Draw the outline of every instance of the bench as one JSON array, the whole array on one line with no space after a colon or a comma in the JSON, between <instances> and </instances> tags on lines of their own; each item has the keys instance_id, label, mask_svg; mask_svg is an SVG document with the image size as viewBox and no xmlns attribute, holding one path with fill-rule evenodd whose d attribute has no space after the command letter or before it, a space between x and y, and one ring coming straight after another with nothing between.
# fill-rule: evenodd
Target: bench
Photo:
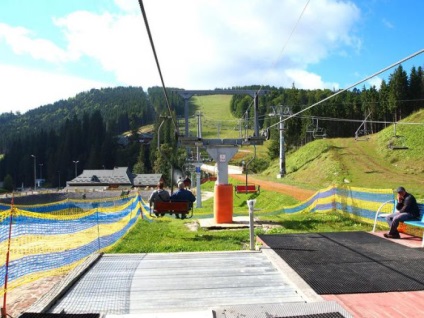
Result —
<instances>
[{"instance_id":1,"label":"bench","mask_svg":"<svg viewBox=\"0 0 424 318\"><path fill-rule=\"evenodd\" d=\"M420 246L424 247L424 204L418 204L418 205L420 212L420 220L411 220L405 221L402 223L408 227L414 227L422 229L422 245ZM403 229L403 232L405 232L405 229Z\"/></svg>"},{"instance_id":2,"label":"bench","mask_svg":"<svg viewBox=\"0 0 424 318\"><path fill-rule=\"evenodd\" d=\"M187 218L187 214L190 219L193 215L193 206L191 202L187 201L179 201L177 202L155 202L152 204L154 205L150 207L150 215L151 217L153 213L157 216L161 214L184 214Z\"/></svg>"},{"instance_id":3,"label":"bench","mask_svg":"<svg viewBox=\"0 0 424 318\"><path fill-rule=\"evenodd\" d=\"M402 222L400 222L399 229L401 232L406 233L405 228L408 227L414 227L419 228L423 230L422 235L423 240L422 241L422 247L424 247L424 204L422 203L418 203L418 205L420 212L420 220L410 220ZM377 222L379 218L382 219L396 211L396 205L397 201L395 200L391 200L384 202L378 209L375 216L373 228L372 232L375 232ZM392 212L388 213L381 213L382 210L384 206L388 205L389 204L393 204L393 207Z\"/></svg>"},{"instance_id":4,"label":"bench","mask_svg":"<svg viewBox=\"0 0 424 318\"><path fill-rule=\"evenodd\" d=\"M259 193L260 191L260 186L257 186L253 184L247 184L249 185L243 184L245 185L236 185L235 188L235 192L238 194L243 193L247 194L248 193Z\"/></svg>"}]
</instances>

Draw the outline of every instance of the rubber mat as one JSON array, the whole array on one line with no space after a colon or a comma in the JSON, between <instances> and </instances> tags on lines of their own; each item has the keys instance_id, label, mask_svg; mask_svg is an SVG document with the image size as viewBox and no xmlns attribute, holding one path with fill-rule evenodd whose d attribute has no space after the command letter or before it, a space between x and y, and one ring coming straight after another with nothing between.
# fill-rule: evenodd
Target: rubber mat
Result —
<instances>
[{"instance_id":1,"label":"rubber mat","mask_svg":"<svg viewBox=\"0 0 424 318\"><path fill-rule=\"evenodd\" d=\"M259 237L287 263L319 294L342 294L405 291L413 291L424 290L424 253L422 249L412 249L365 232L339 232L337 233L327 233L272 235L260 235Z\"/></svg>"}]
</instances>

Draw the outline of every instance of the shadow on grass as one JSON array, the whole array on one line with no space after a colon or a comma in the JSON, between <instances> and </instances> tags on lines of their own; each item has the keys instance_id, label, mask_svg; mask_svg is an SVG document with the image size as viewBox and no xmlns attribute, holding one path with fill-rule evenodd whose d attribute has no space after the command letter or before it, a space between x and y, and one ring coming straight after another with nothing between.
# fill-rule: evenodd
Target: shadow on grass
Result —
<instances>
[{"instance_id":1,"label":"shadow on grass","mask_svg":"<svg viewBox=\"0 0 424 318\"><path fill-rule=\"evenodd\" d=\"M365 231L370 230L370 224L365 222L359 218L353 217L350 215L346 215L336 212L328 212L326 213L314 214L299 214L291 217L286 214L279 217L272 217L273 221L279 223L282 227L282 229L275 229L276 232L312 232L335 231L347 231L358 230Z\"/></svg>"},{"instance_id":2,"label":"shadow on grass","mask_svg":"<svg viewBox=\"0 0 424 318\"><path fill-rule=\"evenodd\" d=\"M287 229L296 230L310 230L319 228L323 223L327 223L320 220L287 220L279 222L282 227Z\"/></svg>"}]
</instances>

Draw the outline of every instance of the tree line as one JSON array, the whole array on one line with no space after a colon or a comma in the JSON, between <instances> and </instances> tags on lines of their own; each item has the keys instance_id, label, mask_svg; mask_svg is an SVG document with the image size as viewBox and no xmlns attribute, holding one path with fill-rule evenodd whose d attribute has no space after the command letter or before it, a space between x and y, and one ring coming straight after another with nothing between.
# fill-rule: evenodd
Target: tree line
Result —
<instances>
[{"instance_id":1,"label":"tree line","mask_svg":"<svg viewBox=\"0 0 424 318\"><path fill-rule=\"evenodd\" d=\"M180 148L180 158L175 160L177 152L175 129L169 119L164 123L160 137L163 150L159 156L157 149L142 141L138 129L146 125L154 125L152 145L157 145L157 129L162 115L168 114L162 89L158 87L149 88L145 93L141 87L117 87L119 88L94 89L88 92L81 93L71 99L40 107L23 115L8 113L0 115L0 128L4 133L0 142L3 156L0 161L0 180L4 181L6 187L10 190L22 187L33 187L35 170L37 179L45 179L45 187L64 187L66 182L75 178L75 170L78 175L85 169L112 169L118 166L128 167L135 173L149 173L154 172L167 174L171 163L184 162L184 156ZM183 113L184 102L174 90L170 90L170 101L173 107L172 116L176 118L176 112ZM14 127L12 134L5 127Z\"/></svg>"},{"instance_id":2,"label":"tree line","mask_svg":"<svg viewBox=\"0 0 424 318\"><path fill-rule=\"evenodd\" d=\"M285 142L287 149L298 147L314 139L314 132L318 132L315 137L353 137L364 119L368 116L367 120L372 122L367 126L367 132L361 131L365 133L378 132L390 123L396 122L422 108L424 104L424 75L422 67L412 67L408 75L402 66L398 66L389 76L388 81L383 80L379 89L374 86L368 88L364 86L360 89L356 88L343 92L332 98L302 113L299 117L291 118L285 122L284 131ZM305 90L296 88L294 84L291 88L262 87L261 89L268 90L268 94L260 97L259 115L260 125L263 129L274 126L270 134L272 141L269 148L269 154L271 159L278 157L279 153L279 127L275 125L279 120L279 116L268 116L275 111L283 109L282 113L289 111L294 114L336 93L336 91L327 89ZM230 107L234 116L241 118L245 116L251 102L251 98L247 96L233 96ZM388 123L371 123L379 121ZM347 120L353 121L341 121L340 119ZM253 90L259 87L252 87Z\"/></svg>"},{"instance_id":3,"label":"tree line","mask_svg":"<svg viewBox=\"0 0 424 318\"><path fill-rule=\"evenodd\" d=\"M116 166L127 166L135 173L163 173L168 180L171 167L182 169L190 154L186 154L186 148L178 146L178 131L185 131L179 123L184 113L184 101L177 93L177 89L169 89L168 96L172 108L170 113L165 100L162 88L152 87L145 92L141 87L117 87L83 92L73 98L37 108L24 114L5 113L0 115L0 148L3 156L0 162L0 178L15 188L34 185L34 163L38 178L46 179L47 185L55 187L62 186L75 177L75 165L79 174L84 169L111 169ZM329 137L353 137L361 122L340 122L333 118L362 120L369 114L368 120L395 122L422 108L424 97L424 77L422 67L412 68L408 75L400 65L389 77L388 81L383 81L380 88L372 87L346 91L304 112L301 116L285 121L284 134L287 149L298 147L313 139L313 132L317 127ZM269 116L278 106L295 113L334 94L335 90L321 89L309 90L297 89L294 84L291 88L280 88L265 86L233 87L232 89L268 90L267 94L259 97L258 115L260 128L264 130L271 126L275 126L270 130L269 159L277 158L279 153L278 116ZM251 96L233 95L229 108L236 118L247 118L246 125L252 128ZM150 144L140 142L138 127L153 124L153 138ZM127 145L119 142L122 132L129 132ZM371 131L376 132L385 126L375 123L368 126ZM268 164L255 162L257 172ZM189 113L194 114L195 110L192 106Z\"/></svg>"}]
</instances>

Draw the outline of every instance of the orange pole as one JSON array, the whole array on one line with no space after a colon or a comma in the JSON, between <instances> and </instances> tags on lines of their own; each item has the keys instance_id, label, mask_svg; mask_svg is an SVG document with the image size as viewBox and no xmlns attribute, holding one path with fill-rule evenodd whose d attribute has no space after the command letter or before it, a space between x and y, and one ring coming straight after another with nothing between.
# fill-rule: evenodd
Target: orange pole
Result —
<instances>
[{"instance_id":1,"label":"orange pole","mask_svg":"<svg viewBox=\"0 0 424 318\"><path fill-rule=\"evenodd\" d=\"M216 184L215 186L214 215L215 221L217 224L226 223L233 223L232 217L233 213L233 186L230 184Z\"/></svg>"}]
</instances>

